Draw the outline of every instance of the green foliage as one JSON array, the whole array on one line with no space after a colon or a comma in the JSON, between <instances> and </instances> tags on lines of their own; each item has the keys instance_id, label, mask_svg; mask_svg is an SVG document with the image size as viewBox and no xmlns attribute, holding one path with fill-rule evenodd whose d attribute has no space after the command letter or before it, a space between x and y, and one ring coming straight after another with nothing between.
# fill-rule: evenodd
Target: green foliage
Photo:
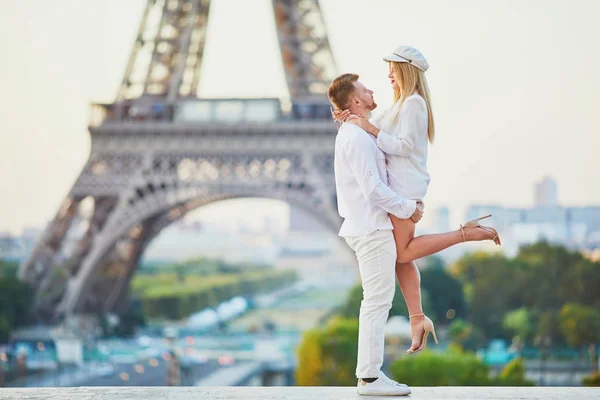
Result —
<instances>
[{"instance_id":1,"label":"green foliage","mask_svg":"<svg viewBox=\"0 0 600 400\"><path fill-rule=\"evenodd\" d=\"M135 277L132 283L133 293L141 299L144 315L150 318L182 319L195 312L218 304L238 295L245 296L265 291L272 290L293 282L297 279L295 271L278 271L262 269L239 274L227 274L203 276L188 275L182 276L176 273L170 273Z\"/></svg>"},{"instance_id":2,"label":"green foliage","mask_svg":"<svg viewBox=\"0 0 600 400\"><path fill-rule=\"evenodd\" d=\"M534 384L525 379L525 365L522 359L516 359L507 364L498 377L490 378L488 366L471 353L466 353L461 349L475 349L493 338L518 336L524 341L558 345L567 342L573 346L588 346L589 352L600 339L600 297L597 289L600 285L600 263L587 260L579 253L543 242L521 248L516 258L509 258L499 254L474 253L464 256L453 265L450 277L437 259L431 259L421 272L425 312L440 322L448 322L446 311L454 308L458 318L453 320L448 332L452 345L450 351L443 353L423 352L416 356L402 357L391 365L393 378L418 386L466 385L527 386ZM316 330L304 335L298 354L300 365L297 371L297 381L303 385L353 385L356 353L356 337L337 338L335 331ZM347 301L339 308L339 313L346 318L358 318L362 296L362 286L357 284L350 292ZM407 315L405 303L398 285L390 315ZM600 378L597 374L585 379L586 384L597 384ZM352 360L346 357L341 365L335 364L335 357L349 355L352 350Z\"/></svg>"},{"instance_id":3,"label":"green foliage","mask_svg":"<svg viewBox=\"0 0 600 400\"><path fill-rule=\"evenodd\" d=\"M0 259L0 278L3 277L16 277L19 265L19 261L12 261L8 260Z\"/></svg>"},{"instance_id":4,"label":"green foliage","mask_svg":"<svg viewBox=\"0 0 600 400\"><path fill-rule=\"evenodd\" d=\"M145 320L140 308L130 307L119 315L119 324L115 328L114 334L120 337L132 337L135 335L137 327L145 326Z\"/></svg>"},{"instance_id":5,"label":"green foliage","mask_svg":"<svg viewBox=\"0 0 600 400\"><path fill-rule=\"evenodd\" d=\"M515 358L508 363L503 369L499 375L498 378L494 379L494 384L500 386L534 386L533 382L525 379L526 368L525 367L524 360L520 358Z\"/></svg>"},{"instance_id":6,"label":"green foliage","mask_svg":"<svg viewBox=\"0 0 600 400\"><path fill-rule=\"evenodd\" d=\"M10 334L10 333L12 329L11 325L7 318L3 315L0 315L0 343L4 343L8 342Z\"/></svg>"},{"instance_id":7,"label":"green foliage","mask_svg":"<svg viewBox=\"0 0 600 400\"><path fill-rule=\"evenodd\" d=\"M600 372L597 372L585 378L582 381L583 386L596 387L600 387Z\"/></svg>"},{"instance_id":8,"label":"green foliage","mask_svg":"<svg viewBox=\"0 0 600 400\"><path fill-rule=\"evenodd\" d=\"M301 342L297 348L298 365L295 371L295 380L297 385L302 386L318 386L322 385L321 380L321 372L323 368L322 351L322 332L318 329L313 329L303 333Z\"/></svg>"},{"instance_id":9,"label":"green foliage","mask_svg":"<svg viewBox=\"0 0 600 400\"><path fill-rule=\"evenodd\" d=\"M346 302L339 308L339 315L345 318L359 318L360 307L363 297L363 292L362 285L359 283L350 289ZM389 317L400 315L408 317L408 311L400 288L398 284L396 284L395 292L391 308L389 313ZM426 314L430 314L431 312L430 300L427 292L422 292L422 304Z\"/></svg>"},{"instance_id":10,"label":"green foliage","mask_svg":"<svg viewBox=\"0 0 600 400\"><path fill-rule=\"evenodd\" d=\"M598 294L598 288L600 288L600 262L593 262L587 259L581 259L567 267L564 277L564 281L561 285L562 302L576 302L589 307L600 309L600 297Z\"/></svg>"},{"instance_id":11,"label":"green foliage","mask_svg":"<svg viewBox=\"0 0 600 400\"><path fill-rule=\"evenodd\" d=\"M0 278L0 315L5 317L13 328L27 324L31 318L31 309L33 298L33 293L31 287L27 284L14 277L9 277L5 278Z\"/></svg>"},{"instance_id":12,"label":"green foliage","mask_svg":"<svg viewBox=\"0 0 600 400\"><path fill-rule=\"evenodd\" d=\"M538 317L536 328L536 334L535 336L539 337L544 338L546 337L550 339L551 343L558 344L564 344L564 339L561 335L558 322L558 317L556 313L552 311L543 311Z\"/></svg>"},{"instance_id":13,"label":"green foliage","mask_svg":"<svg viewBox=\"0 0 600 400\"><path fill-rule=\"evenodd\" d=\"M355 370L357 357L358 325L358 319L346 319L338 317L330 320L325 328L308 331L303 334L301 342L297 350L298 360L298 365L296 369L296 383L301 386L347 386L356 384Z\"/></svg>"},{"instance_id":14,"label":"green foliage","mask_svg":"<svg viewBox=\"0 0 600 400\"><path fill-rule=\"evenodd\" d=\"M422 288L428 295L431 312L429 316L434 320L442 324L449 323L453 317L462 318L466 317L466 304L461 283L446 270L442 261L438 258L434 257L427 258L427 263L421 271L421 276ZM450 310L454 310L454 315L448 318L446 313Z\"/></svg>"},{"instance_id":15,"label":"green foliage","mask_svg":"<svg viewBox=\"0 0 600 400\"><path fill-rule=\"evenodd\" d=\"M456 347L451 346L448 351L441 353L433 352L426 350L415 357L407 356L395 361L390 368L394 379L400 382L410 382L410 386L532 386L533 383L525 379L525 369L523 361L519 359L511 361L496 379L489 377L489 367L472 353L465 352Z\"/></svg>"},{"instance_id":16,"label":"green foliage","mask_svg":"<svg viewBox=\"0 0 600 400\"><path fill-rule=\"evenodd\" d=\"M582 346L600 342L600 312L593 308L587 307L574 303L568 303L563 306L560 311L558 316L558 320L561 333L566 339L571 346Z\"/></svg>"},{"instance_id":17,"label":"green foliage","mask_svg":"<svg viewBox=\"0 0 600 400\"><path fill-rule=\"evenodd\" d=\"M564 303L575 302L590 306L594 304L587 304L589 294L582 294L580 280L588 273L587 268L595 263L586 262L581 252L570 251L563 247L551 245L545 242L540 242L520 249L517 259L524 263L527 267L526 275L522 283L516 282L523 290L523 305L529 308L535 308L539 310L558 310ZM596 279L592 279L591 283L600 284L600 277L596 272ZM596 295L594 303L600 301ZM589 278L593 278L594 274L589 273ZM572 268L579 264L577 268Z\"/></svg>"},{"instance_id":18,"label":"green foliage","mask_svg":"<svg viewBox=\"0 0 600 400\"><path fill-rule=\"evenodd\" d=\"M463 283L469 312L469 320L481 329L487 339L505 335L502 326L504 314L509 310L521 307L523 303L523 296L520 284L524 279L524 265L519 262L510 260L500 254L474 253L465 256L456 262L452 270L453 274Z\"/></svg>"},{"instance_id":19,"label":"green foliage","mask_svg":"<svg viewBox=\"0 0 600 400\"><path fill-rule=\"evenodd\" d=\"M0 277L0 342L6 342L9 338L10 333L12 329L29 323L31 319L31 309L33 298L33 293L31 287L27 284L14 277Z\"/></svg>"},{"instance_id":20,"label":"green foliage","mask_svg":"<svg viewBox=\"0 0 600 400\"><path fill-rule=\"evenodd\" d=\"M228 274L238 274L250 271L255 271L268 269L271 267L261 265L229 264L219 260L204 258L195 258L175 263L144 262L139 269L136 276L150 275L175 274L179 276L204 276Z\"/></svg>"},{"instance_id":21,"label":"green foliage","mask_svg":"<svg viewBox=\"0 0 600 400\"><path fill-rule=\"evenodd\" d=\"M522 247L516 257L511 259L498 254L493 255L482 253L469 254L457 261L452 269L452 273L463 285L468 311L468 321L481 328L487 340L498 337L509 339L513 334L524 335L530 340L538 336L550 338L555 345L565 341L561 338L566 331L557 329L556 314L565 303L577 303L587 307L600 308L600 297L597 290L600 285L600 263L585 259L581 253L543 242ZM509 310L527 309L507 316Z\"/></svg>"},{"instance_id":22,"label":"green foliage","mask_svg":"<svg viewBox=\"0 0 600 400\"><path fill-rule=\"evenodd\" d=\"M393 378L400 382L409 382L411 386L510 386L529 386L533 384L524 378L525 370L522 360L514 360L506 366L498 378L489 378L489 367L472 353L465 352L454 346L450 346L449 350L443 353L426 350L415 356L405 356L393 362L390 367ZM296 371L296 383L301 386L345 386L354 385L356 381L355 374L357 353L358 323L356 319L334 318L325 328L308 331L303 334L301 342L297 350L298 364Z\"/></svg>"},{"instance_id":23,"label":"green foliage","mask_svg":"<svg viewBox=\"0 0 600 400\"><path fill-rule=\"evenodd\" d=\"M416 357L410 356L403 357L393 362L390 368L393 378L400 382L409 382L411 386L484 386L489 384L489 367L482 361L470 353L465 353L455 349L449 351L444 353L436 353L426 350L419 353Z\"/></svg>"},{"instance_id":24,"label":"green foliage","mask_svg":"<svg viewBox=\"0 0 600 400\"><path fill-rule=\"evenodd\" d=\"M504 329L513 333L514 335L519 337L521 341L525 341L529 339L534 330L533 316L531 312L523 307L516 310L510 311L504 315L503 324Z\"/></svg>"},{"instance_id":25,"label":"green foliage","mask_svg":"<svg viewBox=\"0 0 600 400\"><path fill-rule=\"evenodd\" d=\"M339 313L342 317L347 318L359 318L359 312L360 306L363 296L363 290L361 284L357 284L350 289L347 300L341 307Z\"/></svg>"},{"instance_id":26,"label":"green foliage","mask_svg":"<svg viewBox=\"0 0 600 400\"><path fill-rule=\"evenodd\" d=\"M482 332L472 324L461 319L456 319L450 326L448 332L449 337L452 343L464 349L475 350L480 347L484 346L486 342Z\"/></svg>"}]
</instances>

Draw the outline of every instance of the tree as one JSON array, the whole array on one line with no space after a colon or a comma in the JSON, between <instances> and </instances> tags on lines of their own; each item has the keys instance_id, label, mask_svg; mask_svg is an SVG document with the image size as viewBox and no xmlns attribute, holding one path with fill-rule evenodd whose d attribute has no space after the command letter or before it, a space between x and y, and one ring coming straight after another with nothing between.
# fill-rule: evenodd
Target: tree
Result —
<instances>
[{"instance_id":1,"label":"tree","mask_svg":"<svg viewBox=\"0 0 600 400\"><path fill-rule=\"evenodd\" d=\"M497 379L494 380L494 384L505 386L534 386L533 382L526 379L525 376L526 371L525 366L523 359L519 358L515 358L508 363L502 370Z\"/></svg>"},{"instance_id":2,"label":"tree","mask_svg":"<svg viewBox=\"0 0 600 400\"><path fill-rule=\"evenodd\" d=\"M363 290L361 284L358 284L350 289L346 302L340 307L339 312L340 315L345 318L358 318L359 316L361 302L363 298ZM399 285L396 282L395 294L392 303L392 307L389 313L389 317L400 315L408 317L408 311ZM431 313L431 309L428 292L422 291L422 303L424 311L427 314Z\"/></svg>"},{"instance_id":3,"label":"tree","mask_svg":"<svg viewBox=\"0 0 600 400\"><path fill-rule=\"evenodd\" d=\"M483 361L479 359L473 354L451 349L451 350L444 353L435 353L428 350L423 351L417 357L403 357L393 362L390 368L393 378L399 382L408 382L412 386L483 386L489 384L489 368Z\"/></svg>"},{"instance_id":4,"label":"tree","mask_svg":"<svg viewBox=\"0 0 600 400\"><path fill-rule=\"evenodd\" d=\"M296 371L296 381L299 386L347 386L356 384L355 372L357 356L358 340L358 319L332 318L325 328L312 330L304 333L297 351L298 361L298 367Z\"/></svg>"},{"instance_id":5,"label":"tree","mask_svg":"<svg viewBox=\"0 0 600 400\"><path fill-rule=\"evenodd\" d=\"M595 347L600 339L600 312L595 309L587 307L574 303L568 303L563 306L559 313L558 319L561 332L571 346L587 346L590 357L591 371L595 372Z\"/></svg>"},{"instance_id":6,"label":"tree","mask_svg":"<svg viewBox=\"0 0 600 400\"><path fill-rule=\"evenodd\" d=\"M131 304L129 308L122 312L119 316L119 324L115 327L114 332L115 335L121 337L132 337L135 335L137 328L145 326L145 320L140 305Z\"/></svg>"},{"instance_id":7,"label":"tree","mask_svg":"<svg viewBox=\"0 0 600 400\"><path fill-rule=\"evenodd\" d=\"M521 307L523 304L522 283L525 279L525 267L522 262L511 260L500 254L474 253L465 256L458 260L451 268L452 273L463 285L469 316L467 320L481 329L488 340L497 337L506 337L502 325L504 314L509 310Z\"/></svg>"},{"instance_id":8,"label":"tree","mask_svg":"<svg viewBox=\"0 0 600 400\"><path fill-rule=\"evenodd\" d=\"M33 298L33 293L31 287L26 283L21 281L15 277L9 277L5 278L0 278L0 315L5 317L13 328L27 324L31 318L31 309Z\"/></svg>"},{"instance_id":9,"label":"tree","mask_svg":"<svg viewBox=\"0 0 600 400\"><path fill-rule=\"evenodd\" d=\"M565 302L579 302L579 285L577 281L581 278L580 274L583 270L572 271L573 267L584 260L583 255L576 251L570 251L564 247L552 245L546 242L540 242L531 245L522 247L515 259L523 263L526 267L526 278L524 283L519 284L523 297L523 305L529 308L544 311L549 310L558 311Z\"/></svg>"},{"instance_id":10,"label":"tree","mask_svg":"<svg viewBox=\"0 0 600 400\"><path fill-rule=\"evenodd\" d=\"M12 328L10 323L8 319L3 315L0 315L0 343L4 343L8 342L10 334Z\"/></svg>"},{"instance_id":11,"label":"tree","mask_svg":"<svg viewBox=\"0 0 600 400\"><path fill-rule=\"evenodd\" d=\"M448 334L450 339L453 344L463 349L474 350L485 345L486 341L484 336L480 329L479 329L472 324L460 319L455 319L449 327Z\"/></svg>"},{"instance_id":12,"label":"tree","mask_svg":"<svg viewBox=\"0 0 600 400\"><path fill-rule=\"evenodd\" d=\"M427 263L421 272L422 289L427 292L432 312L431 318L440 323L449 323L454 318L465 318L466 314L466 304L461 283L449 273L446 270L442 261L437 257L432 257L427 259Z\"/></svg>"},{"instance_id":13,"label":"tree","mask_svg":"<svg viewBox=\"0 0 600 400\"><path fill-rule=\"evenodd\" d=\"M582 381L583 386L596 387L600 387L600 372L596 372L587 377L585 377Z\"/></svg>"},{"instance_id":14,"label":"tree","mask_svg":"<svg viewBox=\"0 0 600 400\"><path fill-rule=\"evenodd\" d=\"M19 265L18 261L13 261L0 259L0 277L15 277L17 273Z\"/></svg>"},{"instance_id":15,"label":"tree","mask_svg":"<svg viewBox=\"0 0 600 400\"><path fill-rule=\"evenodd\" d=\"M321 331L317 328L303 333L301 341L297 349L298 365L295 371L295 380L297 385L302 386L319 386L321 383L321 371L323 368L322 354L323 340Z\"/></svg>"},{"instance_id":16,"label":"tree","mask_svg":"<svg viewBox=\"0 0 600 400\"><path fill-rule=\"evenodd\" d=\"M534 330L533 313L524 307L508 312L504 315L503 322L503 328L508 331L512 332L516 336L518 336L523 343L529 339Z\"/></svg>"},{"instance_id":17,"label":"tree","mask_svg":"<svg viewBox=\"0 0 600 400\"><path fill-rule=\"evenodd\" d=\"M580 259L573 264L568 265L564 275L560 287L561 298L563 302L575 302L593 308L600 309L600 297L598 294L598 288L600 288L600 261L593 262L587 259Z\"/></svg>"},{"instance_id":18,"label":"tree","mask_svg":"<svg viewBox=\"0 0 600 400\"><path fill-rule=\"evenodd\" d=\"M552 313L556 314L565 303L578 303L585 306L600 308L600 298L597 294L597 289L600 285L600 263L585 259L580 252L569 250L562 246L552 245L545 241L522 247L515 258L509 259L501 255L493 255L482 253L469 254L463 257L452 266L451 272L463 285L468 311L468 320L482 329L487 339L498 337L509 338L509 331L514 332L518 325L522 337L525 326L530 340L534 330L537 337L551 338L553 342L560 342L560 335L552 323ZM510 320L516 318L517 314L505 318L506 312L524 307L528 310L529 316L520 315L522 323L514 322L512 328ZM540 316L536 328L535 323L536 316Z\"/></svg>"},{"instance_id":19,"label":"tree","mask_svg":"<svg viewBox=\"0 0 600 400\"><path fill-rule=\"evenodd\" d=\"M550 342L555 344L564 342L564 339L561 334L558 325L558 317L556 313L552 311L543 311L539 316L537 321L536 332L536 336L540 338L548 338Z\"/></svg>"}]
</instances>

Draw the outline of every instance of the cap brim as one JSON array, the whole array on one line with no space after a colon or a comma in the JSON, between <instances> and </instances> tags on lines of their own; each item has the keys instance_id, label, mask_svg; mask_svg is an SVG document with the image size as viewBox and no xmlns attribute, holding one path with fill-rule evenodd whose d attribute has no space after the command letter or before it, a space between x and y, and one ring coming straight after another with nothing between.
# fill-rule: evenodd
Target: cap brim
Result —
<instances>
[{"instance_id":1,"label":"cap brim","mask_svg":"<svg viewBox=\"0 0 600 400\"><path fill-rule=\"evenodd\" d=\"M395 54L391 54L383 58L384 61L389 62L409 62L408 60L399 56Z\"/></svg>"}]
</instances>

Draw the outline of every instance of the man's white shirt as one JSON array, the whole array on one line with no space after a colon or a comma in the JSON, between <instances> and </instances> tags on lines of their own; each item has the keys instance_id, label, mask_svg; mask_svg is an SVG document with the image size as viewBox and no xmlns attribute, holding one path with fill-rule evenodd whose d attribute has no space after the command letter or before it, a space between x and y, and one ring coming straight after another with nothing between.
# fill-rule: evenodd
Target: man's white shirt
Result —
<instances>
[{"instance_id":1,"label":"man's white shirt","mask_svg":"<svg viewBox=\"0 0 600 400\"><path fill-rule=\"evenodd\" d=\"M344 221L338 235L343 237L367 235L377 230L393 229L388 213L392 214L402 219L410 219L416 208L416 201L407 199L396 193L389 188L386 168L385 154L378 148L375 138L360 128L352 124L344 123L339 130L335 142L334 167L337 196L338 211Z\"/></svg>"}]
</instances>

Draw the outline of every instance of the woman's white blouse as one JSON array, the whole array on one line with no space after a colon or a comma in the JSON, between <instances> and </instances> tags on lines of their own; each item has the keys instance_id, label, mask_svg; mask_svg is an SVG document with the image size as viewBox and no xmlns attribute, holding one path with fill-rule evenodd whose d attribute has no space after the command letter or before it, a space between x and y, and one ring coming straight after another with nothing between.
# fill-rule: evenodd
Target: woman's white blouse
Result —
<instances>
[{"instance_id":1,"label":"woman's white blouse","mask_svg":"<svg viewBox=\"0 0 600 400\"><path fill-rule=\"evenodd\" d=\"M405 198L417 200L424 200L430 180L426 165L428 152L428 113L425 101L420 95L416 94L405 99L402 104L396 103L391 110L379 118L371 118L371 123L380 129L377 140L377 145L386 155L388 173L390 188ZM398 114L397 118L393 120L399 107Z\"/></svg>"}]
</instances>

